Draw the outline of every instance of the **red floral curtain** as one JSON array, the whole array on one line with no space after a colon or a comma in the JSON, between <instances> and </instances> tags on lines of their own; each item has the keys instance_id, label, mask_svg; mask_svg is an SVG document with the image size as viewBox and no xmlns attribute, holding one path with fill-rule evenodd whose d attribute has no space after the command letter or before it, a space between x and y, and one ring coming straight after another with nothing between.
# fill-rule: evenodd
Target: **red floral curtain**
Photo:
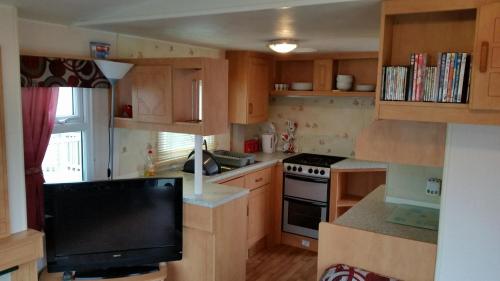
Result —
<instances>
[{"instance_id":1,"label":"red floral curtain","mask_svg":"<svg viewBox=\"0 0 500 281\"><path fill-rule=\"evenodd\" d=\"M28 227L37 230L41 230L43 226L43 187L44 179L42 169L42 164L49 142L55 122L58 94L58 88L22 88L22 109L23 117L24 151L25 173L28 222Z\"/></svg>"},{"instance_id":2,"label":"red floral curtain","mask_svg":"<svg viewBox=\"0 0 500 281\"><path fill-rule=\"evenodd\" d=\"M96 65L94 61L90 60L82 60L55 58L40 57L34 56L20 56L21 70L21 87L69 87L92 88L110 88L109 82Z\"/></svg>"}]
</instances>

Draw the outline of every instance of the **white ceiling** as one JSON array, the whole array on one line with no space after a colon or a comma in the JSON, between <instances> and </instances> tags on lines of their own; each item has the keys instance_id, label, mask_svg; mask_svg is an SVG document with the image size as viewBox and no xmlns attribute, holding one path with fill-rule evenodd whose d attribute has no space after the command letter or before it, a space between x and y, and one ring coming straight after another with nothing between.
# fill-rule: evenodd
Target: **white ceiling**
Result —
<instances>
[{"instance_id":1,"label":"white ceiling","mask_svg":"<svg viewBox=\"0 0 500 281\"><path fill-rule=\"evenodd\" d=\"M71 0L0 0L0 2L17 6L20 17L48 22L80 26L94 29L117 32L164 40L228 49L242 49L268 51L265 44L269 40L283 38L298 39L301 48L311 48L321 51L353 51L378 50L378 40L380 4L378 0L197 0L148 0L144 1L130 0L87 0L83 1Z\"/></svg>"}]
</instances>

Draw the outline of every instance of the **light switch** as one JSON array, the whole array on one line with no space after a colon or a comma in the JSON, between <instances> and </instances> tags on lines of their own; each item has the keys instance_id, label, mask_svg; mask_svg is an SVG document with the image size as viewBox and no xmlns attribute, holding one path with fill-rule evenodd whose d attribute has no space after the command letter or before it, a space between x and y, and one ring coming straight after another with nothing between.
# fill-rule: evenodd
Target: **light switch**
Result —
<instances>
[{"instance_id":1,"label":"light switch","mask_svg":"<svg viewBox=\"0 0 500 281\"><path fill-rule=\"evenodd\" d=\"M432 196L440 196L441 192L441 179L437 178L429 178L427 181L426 190L426 194Z\"/></svg>"}]
</instances>

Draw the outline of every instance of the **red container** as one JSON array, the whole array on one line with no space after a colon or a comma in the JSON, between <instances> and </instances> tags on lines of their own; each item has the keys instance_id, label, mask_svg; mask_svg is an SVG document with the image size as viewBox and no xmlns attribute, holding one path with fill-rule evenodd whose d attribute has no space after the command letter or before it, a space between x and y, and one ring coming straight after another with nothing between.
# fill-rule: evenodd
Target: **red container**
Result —
<instances>
[{"instance_id":1,"label":"red container","mask_svg":"<svg viewBox=\"0 0 500 281\"><path fill-rule=\"evenodd\" d=\"M132 105L123 105L122 110L122 117L126 118L130 118L134 117L132 115Z\"/></svg>"},{"instance_id":2,"label":"red container","mask_svg":"<svg viewBox=\"0 0 500 281\"><path fill-rule=\"evenodd\" d=\"M244 152L247 153L253 153L258 152L260 147L259 146L259 140L255 139L249 139L251 140L246 140L244 143Z\"/></svg>"}]
</instances>

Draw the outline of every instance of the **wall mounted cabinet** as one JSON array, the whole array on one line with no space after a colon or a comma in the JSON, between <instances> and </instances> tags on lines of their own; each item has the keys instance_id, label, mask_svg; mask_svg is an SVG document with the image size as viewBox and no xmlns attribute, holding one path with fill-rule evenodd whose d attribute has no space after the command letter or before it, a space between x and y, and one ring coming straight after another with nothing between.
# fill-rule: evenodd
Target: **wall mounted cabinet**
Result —
<instances>
[{"instance_id":1,"label":"wall mounted cabinet","mask_svg":"<svg viewBox=\"0 0 500 281\"><path fill-rule=\"evenodd\" d=\"M227 51L226 56L229 62L229 119L231 123L246 124L252 124L266 121L268 117L268 98L271 87L272 67L272 56L260 53L244 51Z\"/></svg>"},{"instance_id":2,"label":"wall mounted cabinet","mask_svg":"<svg viewBox=\"0 0 500 281\"><path fill-rule=\"evenodd\" d=\"M353 86L359 84L369 84L376 85L377 79L377 63L378 53L374 52L345 52L341 53L309 54L294 54L275 57L275 67L274 84L290 84L296 82L307 82L313 84L313 89L309 91L299 91L290 89L286 90L273 90L270 96L292 96L296 97L319 96L342 97L374 97L376 92L359 92L351 90L347 91L336 90L336 76L341 74L354 76Z\"/></svg>"},{"instance_id":3,"label":"wall mounted cabinet","mask_svg":"<svg viewBox=\"0 0 500 281\"><path fill-rule=\"evenodd\" d=\"M438 52L463 52L472 54L471 87L469 102L465 104L457 103L392 101L382 101L380 83L377 90L376 107L376 116L380 119L406 120L451 123L490 124L500 124L500 94L498 81L500 77L500 58L499 54L500 34L498 30L500 26L500 5L497 1L483 0L467 0L447 2L441 2L432 0L410 1L387 0L383 3L381 19L381 35L378 71L378 81L382 80L382 67L394 65L408 65L411 53L426 53L428 57L428 65L436 65Z\"/></svg>"},{"instance_id":4,"label":"wall mounted cabinet","mask_svg":"<svg viewBox=\"0 0 500 281\"><path fill-rule=\"evenodd\" d=\"M228 132L228 93L227 89L228 75L227 61L220 59L198 58L174 58L170 59L132 59L124 61L135 65L132 69L117 85L115 116L115 126L119 128L125 128L164 131L205 135L221 134ZM125 118L122 114L122 108L127 105L132 105L132 118Z\"/></svg>"}]
</instances>

